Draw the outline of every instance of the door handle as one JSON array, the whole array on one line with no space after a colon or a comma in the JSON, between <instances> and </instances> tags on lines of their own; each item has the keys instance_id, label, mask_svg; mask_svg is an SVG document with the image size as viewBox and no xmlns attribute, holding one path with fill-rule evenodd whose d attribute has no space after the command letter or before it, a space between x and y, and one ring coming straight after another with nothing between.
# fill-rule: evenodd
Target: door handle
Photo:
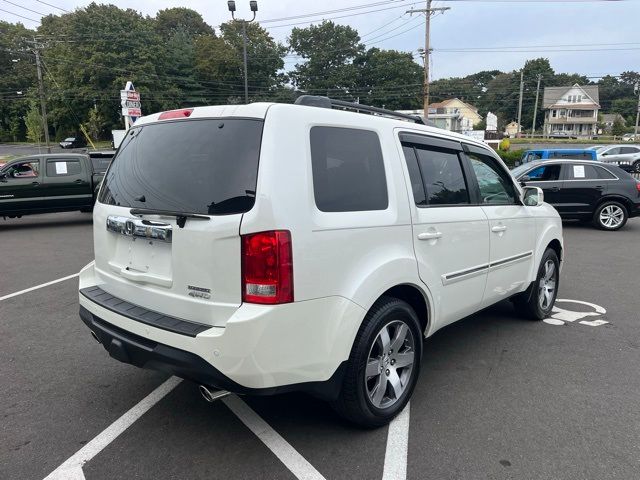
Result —
<instances>
[{"instance_id":1,"label":"door handle","mask_svg":"<svg viewBox=\"0 0 640 480\"><path fill-rule=\"evenodd\" d=\"M82 179L76 179L74 183L78 184L85 183Z\"/></svg>"},{"instance_id":2,"label":"door handle","mask_svg":"<svg viewBox=\"0 0 640 480\"><path fill-rule=\"evenodd\" d=\"M557 192L560 191L560 188L556 186L557 187L551 187L549 190L553 192Z\"/></svg>"},{"instance_id":3,"label":"door handle","mask_svg":"<svg viewBox=\"0 0 640 480\"><path fill-rule=\"evenodd\" d=\"M598 185L594 187L596 190L600 190L600 191L604 189L604 187L600 185Z\"/></svg>"},{"instance_id":4,"label":"door handle","mask_svg":"<svg viewBox=\"0 0 640 480\"><path fill-rule=\"evenodd\" d=\"M499 233L503 232L507 230L507 227L503 225L499 225L501 226L495 226L491 228L491 231L495 233Z\"/></svg>"},{"instance_id":5,"label":"door handle","mask_svg":"<svg viewBox=\"0 0 640 480\"><path fill-rule=\"evenodd\" d=\"M434 232L429 232L421 233L418 235L418 239L421 240L431 240L438 239L442 237L442 233L438 231Z\"/></svg>"},{"instance_id":6,"label":"door handle","mask_svg":"<svg viewBox=\"0 0 640 480\"><path fill-rule=\"evenodd\" d=\"M35 186L41 185L40 184L40 183L36 181L33 181L31 184Z\"/></svg>"}]
</instances>

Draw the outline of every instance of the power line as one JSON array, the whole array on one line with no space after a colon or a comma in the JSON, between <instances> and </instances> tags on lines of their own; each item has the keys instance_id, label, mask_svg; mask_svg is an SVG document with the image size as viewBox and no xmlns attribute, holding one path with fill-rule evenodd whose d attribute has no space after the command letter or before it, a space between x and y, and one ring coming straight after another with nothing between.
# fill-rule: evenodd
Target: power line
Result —
<instances>
[{"instance_id":1,"label":"power line","mask_svg":"<svg viewBox=\"0 0 640 480\"><path fill-rule=\"evenodd\" d=\"M42 13L20 5L9 0L1 0L7 3L27 11L38 14L38 15L47 16L47 14Z\"/></svg>"},{"instance_id":2,"label":"power line","mask_svg":"<svg viewBox=\"0 0 640 480\"><path fill-rule=\"evenodd\" d=\"M11 11L0 8L0 11L10 14L23 19L31 21L36 23L40 23L40 21L12 12Z\"/></svg>"},{"instance_id":3,"label":"power line","mask_svg":"<svg viewBox=\"0 0 640 480\"><path fill-rule=\"evenodd\" d=\"M51 7L64 12L67 13L71 13L70 11L63 8L41 0L36 0L37 2Z\"/></svg>"}]
</instances>

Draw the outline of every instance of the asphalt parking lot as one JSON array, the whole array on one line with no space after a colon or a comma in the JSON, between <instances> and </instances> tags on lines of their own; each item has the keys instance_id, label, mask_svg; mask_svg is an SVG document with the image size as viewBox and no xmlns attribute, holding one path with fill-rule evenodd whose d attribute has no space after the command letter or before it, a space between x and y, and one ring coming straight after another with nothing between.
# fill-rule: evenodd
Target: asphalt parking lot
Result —
<instances>
[{"instance_id":1,"label":"asphalt parking lot","mask_svg":"<svg viewBox=\"0 0 640 480\"><path fill-rule=\"evenodd\" d=\"M426 341L421 376L410 406L389 428L362 430L340 421L326 404L298 393L262 398L230 397L210 405L201 398L195 385L113 361L79 321L76 277L16 295L12 294L75 274L93 258L90 214L69 213L0 221L0 479L68 479L154 478L189 479L286 479L290 478L363 479L396 478L424 479L640 479L640 358L639 257L640 219L633 219L621 232L602 232L580 224L565 224L566 259L559 294L558 311L547 322L533 322L517 318L507 301L444 329Z\"/></svg>"}]
</instances>

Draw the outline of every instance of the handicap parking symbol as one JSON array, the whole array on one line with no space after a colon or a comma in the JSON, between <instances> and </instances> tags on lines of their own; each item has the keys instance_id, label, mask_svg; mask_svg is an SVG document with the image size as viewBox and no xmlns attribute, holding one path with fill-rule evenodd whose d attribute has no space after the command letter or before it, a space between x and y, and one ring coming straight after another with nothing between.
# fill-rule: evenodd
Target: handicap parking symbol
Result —
<instances>
[{"instance_id":1,"label":"handicap parking symbol","mask_svg":"<svg viewBox=\"0 0 640 480\"><path fill-rule=\"evenodd\" d=\"M604 325L610 323L600 318L594 317L601 317L607 312L604 307L585 301L566 299L557 299L550 317L543 320L546 323L552 325L564 325L575 322L580 324L594 327ZM591 311L576 311L559 307L558 304L577 304L586 306L591 308Z\"/></svg>"}]
</instances>

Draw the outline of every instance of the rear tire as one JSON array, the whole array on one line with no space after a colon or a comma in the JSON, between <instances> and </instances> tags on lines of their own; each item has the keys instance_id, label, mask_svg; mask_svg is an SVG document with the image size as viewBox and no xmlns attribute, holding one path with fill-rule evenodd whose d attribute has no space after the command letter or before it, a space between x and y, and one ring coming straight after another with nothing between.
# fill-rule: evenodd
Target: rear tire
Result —
<instances>
[{"instance_id":1,"label":"rear tire","mask_svg":"<svg viewBox=\"0 0 640 480\"><path fill-rule=\"evenodd\" d=\"M559 285L559 259L554 249L548 248L543 255L537 274L536 279L526 292L514 297L513 302L517 312L526 318L538 321L549 317L556 299Z\"/></svg>"},{"instance_id":2,"label":"rear tire","mask_svg":"<svg viewBox=\"0 0 640 480\"><path fill-rule=\"evenodd\" d=\"M628 215L626 207L620 203L615 201L608 201L600 205L596 211L593 218L593 223L595 227L603 230L612 231L618 230L624 226L628 219Z\"/></svg>"},{"instance_id":3,"label":"rear tire","mask_svg":"<svg viewBox=\"0 0 640 480\"><path fill-rule=\"evenodd\" d=\"M633 164L632 171L634 173L640 173L640 160L638 160Z\"/></svg>"},{"instance_id":4,"label":"rear tire","mask_svg":"<svg viewBox=\"0 0 640 480\"><path fill-rule=\"evenodd\" d=\"M367 314L358 332L348 361L340 395L331 405L344 418L363 427L372 428L383 426L391 421L407 404L412 394L419 374L423 340L420 325L416 314L410 305L401 300L390 297L382 297L373 306Z\"/></svg>"}]
</instances>

